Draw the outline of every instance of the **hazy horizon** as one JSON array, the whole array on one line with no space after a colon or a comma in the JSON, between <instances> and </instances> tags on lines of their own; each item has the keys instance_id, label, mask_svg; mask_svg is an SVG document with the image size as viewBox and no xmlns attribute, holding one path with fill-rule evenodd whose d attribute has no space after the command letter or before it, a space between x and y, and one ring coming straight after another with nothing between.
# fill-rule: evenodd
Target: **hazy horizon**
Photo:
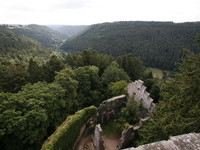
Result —
<instances>
[{"instance_id":1,"label":"hazy horizon","mask_svg":"<svg viewBox=\"0 0 200 150\"><path fill-rule=\"evenodd\" d=\"M39 24L35 23L25 24L16 23L12 24L11 22L11 24L5 23L0 23L0 25L24 25L22 26L29 25L40 25L44 26L42 25L47 26L88 26L96 24L110 23L121 22L159 22L164 23L171 22L176 24L181 23L199 23L200 21L188 21L182 22L166 21L152 21L154 20L150 21L141 21L143 20L139 21L141 20L137 21L139 20L134 21L130 20L131 21L117 21L105 22L90 24Z\"/></svg>"},{"instance_id":2,"label":"hazy horizon","mask_svg":"<svg viewBox=\"0 0 200 150\"><path fill-rule=\"evenodd\" d=\"M21 0L16 1L14 0L0 0L0 24L20 24L24 25L29 24L52 25L88 25L107 22L128 21L144 21L173 22L177 23L188 22L200 22L200 0L166 0L162 1L158 0L118 0L50 0L33 0L35 1Z\"/></svg>"}]
</instances>

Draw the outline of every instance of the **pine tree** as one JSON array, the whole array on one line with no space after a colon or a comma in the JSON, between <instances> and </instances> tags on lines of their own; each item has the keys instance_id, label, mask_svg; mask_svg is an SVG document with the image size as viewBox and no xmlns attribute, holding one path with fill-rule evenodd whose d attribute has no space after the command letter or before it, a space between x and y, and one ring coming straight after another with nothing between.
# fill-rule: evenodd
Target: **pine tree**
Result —
<instances>
[{"instance_id":1,"label":"pine tree","mask_svg":"<svg viewBox=\"0 0 200 150\"><path fill-rule=\"evenodd\" d=\"M29 61L27 72L28 72L28 81L31 83L35 83L39 81L42 81L42 77L44 76L44 71L43 71L41 66L39 66L37 62L36 62L32 57Z\"/></svg>"},{"instance_id":2,"label":"pine tree","mask_svg":"<svg viewBox=\"0 0 200 150\"><path fill-rule=\"evenodd\" d=\"M139 133L141 139L140 144L148 143L162 140L167 139L171 136L183 134L193 132L200 132L200 99L199 101L200 95L200 54L194 54L190 53L184 60L182 64L179 65L179 72L175 76L175 77L167 81L166 80L164 91L162 91L163 101L158 104L155 112L151 120L141 129Z\"/></svg>"}]
</instances>

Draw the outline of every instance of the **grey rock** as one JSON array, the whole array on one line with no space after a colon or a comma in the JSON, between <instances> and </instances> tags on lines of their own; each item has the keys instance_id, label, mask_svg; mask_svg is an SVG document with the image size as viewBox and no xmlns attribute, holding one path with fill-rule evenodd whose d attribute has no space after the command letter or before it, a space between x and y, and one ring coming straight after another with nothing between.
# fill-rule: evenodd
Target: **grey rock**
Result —
<instances>
[{"instance_id":1,"label":"grey rock","mask_svg":"<svg viewBox=\"0 0 200 150\"><path fill-rule=\"evenodd\" d=\"M166 141L165 140L157 142L144 145L140 146L136 148L132 147L132 148L123 149L126 150L200 150L200 133L188 133L190 134L186 134L170 137L170 139Z\"/></svg>"},{"instance_id":2,"label":"grey rock","mask_svg":"<svg viewBox=\"0 0 200 150\"><path fill-rule=\"evenodd\" d=\"M96 124L94 135L94 145L96 149L97 150L105 150L104 142L102 136L102 130L100 124L98 124L97 126Z\"/></svg>"}]
</instances>

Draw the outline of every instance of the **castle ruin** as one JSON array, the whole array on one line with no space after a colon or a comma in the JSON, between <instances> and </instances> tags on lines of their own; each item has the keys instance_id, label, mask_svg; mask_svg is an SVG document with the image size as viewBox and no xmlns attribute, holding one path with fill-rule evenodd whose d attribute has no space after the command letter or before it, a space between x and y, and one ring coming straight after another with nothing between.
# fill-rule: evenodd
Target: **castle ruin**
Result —
<instances>
[{"instance_id":1,"label":"castle ruin","mask_svg":"<svg viewBox=\"0 0 200 150\"><path fill-rule=\"evenodd\" d=\"M133 97L137 102L141 102L144 108L146 108L149 112L150 113L154 110L155 106L154 102L153 104L153 99L151 98L149 93L146 91L146 87L143 84L145 83L141 80L136 80L135 82L129 83L127 90L128 95L129 97Z\"/></svg>"}]
</instances>

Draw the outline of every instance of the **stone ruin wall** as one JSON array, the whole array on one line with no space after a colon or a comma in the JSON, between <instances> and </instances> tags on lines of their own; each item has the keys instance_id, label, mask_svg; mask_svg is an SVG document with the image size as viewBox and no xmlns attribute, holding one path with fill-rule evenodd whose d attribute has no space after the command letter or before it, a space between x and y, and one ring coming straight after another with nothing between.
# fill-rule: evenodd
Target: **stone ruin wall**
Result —
<instances>
[{"instance_id":1,"label":"stone ruin wall","mask_svg":"<svg viewBox=\"0 0 200 150\"><path fill-rule=\"evenodd\" d=\"M111 119L112 119L117 116L117 114L119 111L121 107L125 106L126 100L126 95L119 95L121 96L117 96L107 100L103 101L98 108L97 113L98 111L97 118L98 122L103 123L105 123Z\"/></svg>"},{"instance_id":2,"label":"stone ruin wall","mask_svg":"<svg viewBox=\"0 0 200 150\"><path fill-rule=\"evenodd\" d=\"M98 125L96 125L94 133L94 145L96 149L97 150L105 150L105 147L104 142L102 136L102 129L99 123Z\"/></svg>"},{"instance_id":3,"label":"stone ruin wall","mask_svg":"<svg viewBox=\"0 0 200 150\"><path fill-rule=\"evenodd\" d=\"M106 100L101 103L97 110L97 112L98 112L96 117L95 120L100 123L100 124L96 125L96 127L94 133L94 144L97 150L104 150L105 148L104 146L104 142L102 138L102 132L103 132L100 125L101 124L106 123L110 120L115 119L113 118L117 117L117 113L121 110L120 109L126 105L127 97L126 95L121 95ZM155 105L153 102L153 100L150 96L150 95L146 90L146 88L143 84L144 82L140 80L138 80L136 81L128 84L127 92L128 96L133 97L134 97L134 101L135 100L142 103L143 107L146 108L150 113L154 109ZM125 146L129 141L133 140L138 130L142 125L142 121L145 120L144 122L146 122L147 119L148 121L148 117L144 119L141 119L140 121L140 125L135 127L130 126L129 128L122 133L122 136L119 143L119 148Z\"/></svg>"},{"instance_id":4,"label":"stone ruin wall","mask_svg":"<svg viewBox=\"0 0 200 150\"><path fill-rule=\"evenodd\" d=\"M136 80L135 82L129 83L127 90L127 92L130 97L134 97L135 100L142 103L143 107L147 109L150 113L154 110L155 106L154 102L153 104L153 99L151 98L149 93L146 91L146 87L143 84L145 83L141 80Z\"/></svg>"},{"instance_id":5,"label":"stone ruin wall","mask_svg":"<svg viewBox=\"0 0 200 150\"><path fill-rule=\"evenodd\" d=\"M149 114L147 115L151 114L155 107L155 104L153 103L153 99L151 98L149 93L145 90L147 89L143 84L145 83L141 80L136 80L135 82L129 83L127 90L127 93L129 97L133 97L135 101L140 102L141 102L143 107L147 109ZM141 118L138 126L129 126L129 128L125 129L122 133L122 135L119 142L119 147L121 148L126 147L127 144L133 141L134 141L135 138L137 138L138 131L149 118L150 117L145 117L147 118Z\"/></svg>"},{"instance_id":6,"label":"stone ruin wall","mask_svg":"<svg viewBox=\"0 0 200 150\"><path fill-rule=\"evenodd\" d=\"M162 141L144 145L134 148L135 147L124 149L125 150L144 150L161 149L165 150L174 149L181 150L187 146L188 150L192 149L191 148L196 150L200 150L200 134L192 133L188 134L182 135L172 137L167 141ZM98 109L98 114L96 118L98 122L102 123L106 123L107 121L116 117L117 113L120 109L121 107L125 106L126 102L126 95L120 95L122 96L117 96L102 102ZM143 85L144 81L138 80L137 81L130 83L127 90L128 96L133 97L137 101L142 103L143 107L147 109L150 113L154 110L155 106L154 102L153 104L153 100L150 96L150 94L146 91L146 87ZM134 140L135 136L137 133L139 128L141 128L144 123L150 118L148 116L147 118L141 119L139 125L134 127L135 126L131 126L127 129L122 132L122 136L119 142L119 149L123 147L130 141ZM102 136L102 130L100 124L97 124L94 133L94 144L96 149L99 150L105 150L105 147L104 142Z\"/></svg>"},{"instance_id":7,"label":"stone ruin wall","mask_svg":"<svg viewBox=\"0 0 200 150\"><path fill-rule=\"evenodd\" d=\"M117 115L117 114L122 107L126 105L126 95L121 95L109 99L102 102L98 108L97 122L101 123L99 124L105 123L110 120L115 118ZM127 90L127 95L131 97L134 97L134 101L135 100L142 103L143 107L147 109L149 111L150 115L151 113L155 107L155 104L153 103L153 99L151 98L149 93L146 91L146 87L142 84L145 83L141 80L136 80L135 82L129 83ZM137 134L138 130L142 125L143 120L144 120L145 123L147 121L149 117L145 118L140 120L140 125L135 127L131 126L122 133L122 136L119 143L120 143L119 147L123 147L129 142L133 140Z\"/></svg>"},{"instance_id":8,"label":"stone ruin wall","mask_svg":"<svg viewBox=\"0 0 200 150\"><path fill-rule=\"evenodd\" d=\"M117 114L121 107L125 106L126 102L126 95L121 95L109 99L102 102L98 108L98 113L97 118L98 122L102 123L106 123L108 120L112 119L117 116ZM146 91L146 87L142 84L145 83L141 80L136 80L135 82L129 83L127 90L127 92L128 96L133 97L134 97L135 100L142 103L143 107L145 108L151 113L155 107L155 104L153 103L153 99L151 98L149 93Z\"/></svg>"},{"instance_id":9,"label":"stone ruin wall","mask_svg":"<svg viewBox=\"0 0 200 150\"><path fill-rule=\"evenodd\" d=\"M119 140L119 148L123 148L127 146L126 145L130 143L131 141L131 143L136 139L138 134L138 130L143 126L150 117L147 117L143 119L140 119L139 124L136 126L130 126L126 129L122 131L121 138Z\"/></svg>"}]
</instances>

